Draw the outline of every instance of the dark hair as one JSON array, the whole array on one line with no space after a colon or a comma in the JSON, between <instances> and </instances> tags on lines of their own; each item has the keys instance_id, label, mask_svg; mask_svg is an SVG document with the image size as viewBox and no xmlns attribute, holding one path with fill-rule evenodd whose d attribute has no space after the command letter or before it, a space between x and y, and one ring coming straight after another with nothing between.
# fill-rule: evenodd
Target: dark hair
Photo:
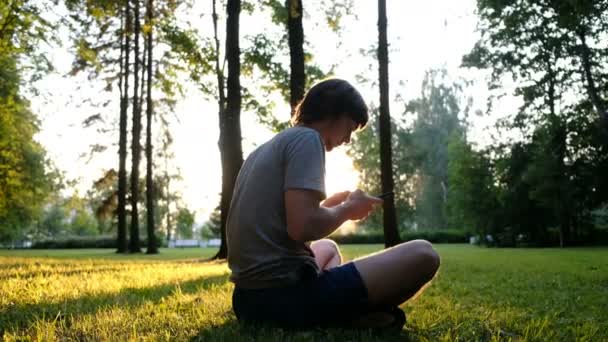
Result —
<instances>
[{"instance_id":1,"label":"dark hair","mask_svg":"<svg viewBox=\"0 0 608 342\"><path fill-rule=\"evenodd\" d=\"M351 84L344 80L335 78L330 78L317 83L307 91L304 97L296 107L291 121L293 125L304 123L308 124L329 118L336 119L341 115L345 114L358 124L359 129L364 127L368 120L368 109L361 95Z\"/></svg>"}]
</instances>

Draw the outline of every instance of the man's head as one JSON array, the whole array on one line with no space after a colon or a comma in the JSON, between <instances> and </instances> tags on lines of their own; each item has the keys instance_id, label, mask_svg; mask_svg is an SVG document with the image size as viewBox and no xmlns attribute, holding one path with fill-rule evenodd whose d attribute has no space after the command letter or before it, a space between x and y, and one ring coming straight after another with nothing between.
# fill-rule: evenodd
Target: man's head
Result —
<instances>
[{"instance_id":1,"label":"man's head","mask_svg":"<svg viewBox=\"0 0 608 342\"><path fill-rule=\"evenodd\" d=\"M292 120L292 125L316 126L323 138L325 146L328 151L341 144L350 142L350 133L366 126L368 119L368 109L361 95L351 84L344 80L334 78L321 81L310 88L296 108Z\"/></svg>"},{"instance_id":2,"label":"man's head","mask_svg":"<svg viewBox=\"0 0 608 342\"><path fill-rule=\"evenodd\" d=\"M292 120L292 125L303 124L309 124L317 121L331 118L336 119L340 116L345 114L357 123L359 129L364 127L368 120L368 109L361 95L351 84L344 80L335 78L330 78L317 83L307 91L303 98L296 108Z\"/></svg>"}]
</instances>

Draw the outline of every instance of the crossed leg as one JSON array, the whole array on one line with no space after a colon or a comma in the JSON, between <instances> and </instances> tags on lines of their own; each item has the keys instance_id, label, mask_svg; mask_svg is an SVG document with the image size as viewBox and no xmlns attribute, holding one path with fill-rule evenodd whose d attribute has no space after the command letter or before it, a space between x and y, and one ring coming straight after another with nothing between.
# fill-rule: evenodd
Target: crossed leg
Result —
<instances>
[{"instance_id":1,"label":"crossed leg","mask_svg":"<svg viewBox=\"0 0 608 342\"><path fill-rule=\"evenodd\" d=\"M332 240L328 239L323 239L312 242L310 246L314 253L316 262L320 270L326 270L338 266L342 263L342 257L339 248L336 243Z\"/></svg>"},{"instance_id":2,"label":"crossed leg","mask_svg":"<svg viewBox=\"0 0 608 342\"><path fill-rule=\"evenodd\" d=\"M372 305L387 306L394 306L399 305L411 298L422 290L426 284L430 282L438 270L440 263L440 257L427 240L412 240L364 257L354 260L355 266L361 275L368 292L368 296Z\"/></svg>"},{"instance_id":3,"label":"crossed leg","mask_svg":"<svg viewBox=\"0 0 608 342\"><path fill-rule=\"evenodd\" d=\"M440 265L440 257L429 242L424 240L412 240L371 255L354 260L355 266L361 275L368 292L369 299L372 305L385 306L398 306L418 293L432 280ZM328 238L312 242L311 247L315 255L316 262L322 271L340 265L342 261L342 257L336 243Z\"/></svg>"}]
</instances>

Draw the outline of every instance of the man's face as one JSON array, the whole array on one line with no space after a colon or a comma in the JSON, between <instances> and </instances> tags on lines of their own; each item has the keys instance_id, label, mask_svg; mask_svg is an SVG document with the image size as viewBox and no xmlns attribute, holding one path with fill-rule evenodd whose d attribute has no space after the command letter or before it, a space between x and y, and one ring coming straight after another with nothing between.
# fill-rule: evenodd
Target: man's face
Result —
<instances>
[{"instance_id":1,"label":"man's face","mask_svg":"<svg viewBox=\"0 0 608 342\"><path fill-rule=\"evenodd\" d=\"M327 152L331 151L333 148L349 143L351 138L351 134L356 130L358 126L356 122L351 119L348 115L344 114L335 119L331 120L324 138L325 148Z\"/></svg>"}]
</instances>

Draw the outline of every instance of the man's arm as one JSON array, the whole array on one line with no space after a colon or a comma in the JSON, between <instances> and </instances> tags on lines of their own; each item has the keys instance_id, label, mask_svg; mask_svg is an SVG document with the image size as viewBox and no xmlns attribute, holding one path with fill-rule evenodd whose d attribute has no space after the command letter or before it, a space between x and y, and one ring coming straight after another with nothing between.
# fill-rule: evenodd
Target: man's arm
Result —
<instances>
[{"instance_id":1,"label":"man's arm","mask_svg":"<svg viewBox=\"0 0 608 342\"><path fill-rule=\"evenodd\" d=\"M318 240L329 235L339 227L347 220L358 220L367 217L375 204L383 203L381 199L369 196L359 190L350 193L346 199L341 203L332 207L325 207L320 205L319 197L317 192L309 190L290 189L285 192L285 200L287 227L288 234L293 240L302 242Z\"/></svg>"},{"instance_id":2,"label":"man's arm","mask_svg":"<svg viewBox=\"0 0 608 342\"><path fill-rule=\"evenodd\" d=\"M332 195L320 203L321 206L328 208L334 207L340 204L345 201L348 196L350 195L350 191L342 191L344 192L339 192Z\"/></svg>"}]
</instances>

